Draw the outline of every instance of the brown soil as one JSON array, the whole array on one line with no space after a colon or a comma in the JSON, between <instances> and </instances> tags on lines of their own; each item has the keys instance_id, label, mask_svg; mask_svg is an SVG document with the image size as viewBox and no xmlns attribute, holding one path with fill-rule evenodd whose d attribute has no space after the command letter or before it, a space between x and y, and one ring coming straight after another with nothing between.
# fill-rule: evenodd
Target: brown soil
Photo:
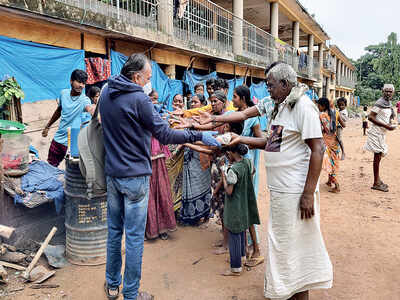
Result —
<instances>
[{"instance_id":1,"label":"brown soil","mask_svg":"<svg viewBox=\"0 0 400 300\"><path fill-rule=\"evenodd\" d=\"M311 291L311 299L363 299L400 299L400 232L399 228L400 212L398 177L400 173L400 131L388 132L389 155L382 162L382 178L390 187L390 193L384 193L371 190L372 178L372 154L363 152L362 147L365 141L362 132L360 120L351 120L344 132L344 138L347 155L347 159L341 163L339 178L342 192L338 194L330 194L324 183L327 178L325 171L321 177L321 225L329 253L334 266L334 287L327 291ZM223 277L218 275L229 267L224 256L216 256L212 254L212 245L220 236L217 225L213 223L206 229L181 227L166 241L145 242L141 289L151 292L157 300L263 300L263 289L264 265L259 266L237 278ZM33 290L27 287L22 291L7 298L19 300L43 299L106 299L103 291L104 275L104 266L92 267L71 266L59 271L47 282L61 285L56 289ZM266 176L265 169L261 167L260 182L259 207L262 223L260 229L263 255L265 254L266 238L265 232L268 215L268 195L265 189Z\"/></svg>"}]
</instances>

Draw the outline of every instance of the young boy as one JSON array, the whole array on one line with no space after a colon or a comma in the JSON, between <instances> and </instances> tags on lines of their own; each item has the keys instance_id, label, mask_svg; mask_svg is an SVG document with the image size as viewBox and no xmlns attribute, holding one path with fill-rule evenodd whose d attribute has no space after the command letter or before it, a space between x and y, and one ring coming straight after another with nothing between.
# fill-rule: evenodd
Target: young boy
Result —
<instances>
[{"instance_id":1,"label":"young boy","mask_svg":"<svg viewBox=\"0 0 400 300\"><path fill-rule=\"evenodd\" d=\"M346 99L342 97L337 100L337 105L339 109L339 114L341 119L343 122L339 122L338 121L337 128L337 137L342 150L342 155L341 159L343 160L345 159L345 155L344 146L342 138L342 133L344 126L341 124L347 122L348 118L348 112L346 108L347 106L347 101Z\"/></svg>"},{"instance_id":2,"label":"young boy","mask_svg":"<svg viewBox=\"0 0 400 300\"><path fill-rule=\"evenodd\" d=\"M363 112L361 114L362 120L363 136L366 136L366 131L368 127L367 115L367 111L368 107L366 106L363 107Z\"/></svg>"}]
</instances>

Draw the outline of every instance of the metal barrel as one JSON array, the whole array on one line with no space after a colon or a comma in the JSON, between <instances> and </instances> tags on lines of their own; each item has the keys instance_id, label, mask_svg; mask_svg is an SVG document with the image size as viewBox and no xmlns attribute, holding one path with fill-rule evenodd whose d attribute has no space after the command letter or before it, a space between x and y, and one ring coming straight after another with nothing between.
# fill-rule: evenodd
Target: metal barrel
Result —
<instances>
[{"instance_id":1,"label":"metal barrel","mask_svg":"<svg viewBox=\"0 0 400 300\"><path fill-rule=\"evenodd\" d=\"M87 185L85 179L80 172L78 159L66 159L65 189L65 216L66 238L66 254L67 258L72 264L83 265L97 265L104 264L106 259L107 225L107 210L106 193L101 195L96 195L92 198L88 198L87 193Z\"/></svg>"}]
</instances>

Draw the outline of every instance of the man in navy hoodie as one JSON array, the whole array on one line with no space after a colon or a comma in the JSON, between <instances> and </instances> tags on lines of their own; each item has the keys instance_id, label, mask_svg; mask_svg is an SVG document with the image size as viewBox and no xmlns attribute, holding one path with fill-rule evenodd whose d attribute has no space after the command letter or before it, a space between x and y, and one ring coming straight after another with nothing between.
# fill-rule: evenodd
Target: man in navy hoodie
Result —
<instances>
[{"instance_id":1,"label":"man in navy hoodie","mask_svg":"<svg viewBox=\"0 0 400 300\"><path fill-rule=\"evenodd\" d=\"M105 291L109 299L117 299L119 295L119 287L121 283L121 268L122 264L121 247L121 240L124 228L126 236L126 253L123 292L124 300L143 300L154 298L145 292L138 293L140 281L145 227L146 225L149 185L149 178L152 172L150 149L150 140L152 135L164 144L180 144L201 141L206 145L220 146L213 136L214 132L202 132L175 130L171 129L155 110L150 98L143 92L143 87L149 83L152 75L150 61L142 54L132 54L124 65L120 75L110 78L107 85L103 88L99 104L104 138L104 144L106 153L105 164L105 170L107 182L107 206L108 230L106 276Z\"/></svg>"}]
</instances>

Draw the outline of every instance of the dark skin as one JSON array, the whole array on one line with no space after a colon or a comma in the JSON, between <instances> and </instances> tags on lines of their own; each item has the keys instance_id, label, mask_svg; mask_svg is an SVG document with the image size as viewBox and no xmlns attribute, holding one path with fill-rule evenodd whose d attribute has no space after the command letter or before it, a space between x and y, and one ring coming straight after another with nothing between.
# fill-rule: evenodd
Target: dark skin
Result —
<instances>
[{"instance_id":1,"label":"dark skin","mask_svg":"<svg viewBox=\"0 0 400 300\"><path fill-rule=\"evenodd\" d=\"M381 179L380 178L380 164L382 156L382 153L374 153L373 171L374 173L374 186L377 187L381 186L383 183ZM375 112L370 112L369 117L368 115L368 120L378 126L386 129L390 131L394 131L397 126L393 125L390 123L386 124L377 119L377 113ZM383 96L386 100L390 101L393 97L394 91L390 89L384 89L383 92Z\"/></svg>"},{"instance_id":2,"label":"dark skin","mask_svg":"<svg viewBox=\"0 0 400 300\"><path fill-rule=\"evenodd\" d=\"M59 105L56 110L53 114L51 118L46 126L43 130L42 133L42 137L47 137L50 127L61 117L61 113L62 109ZM71 91L70 95L73 97L80 96L85 86L85 84L75 80L74 81L70 80L71 87ZM93 104L94 105L89 105L85 107L85 111L91 113L89 114L93 115L95 109L95 105Z\"/></svg>"}]
</instances>

